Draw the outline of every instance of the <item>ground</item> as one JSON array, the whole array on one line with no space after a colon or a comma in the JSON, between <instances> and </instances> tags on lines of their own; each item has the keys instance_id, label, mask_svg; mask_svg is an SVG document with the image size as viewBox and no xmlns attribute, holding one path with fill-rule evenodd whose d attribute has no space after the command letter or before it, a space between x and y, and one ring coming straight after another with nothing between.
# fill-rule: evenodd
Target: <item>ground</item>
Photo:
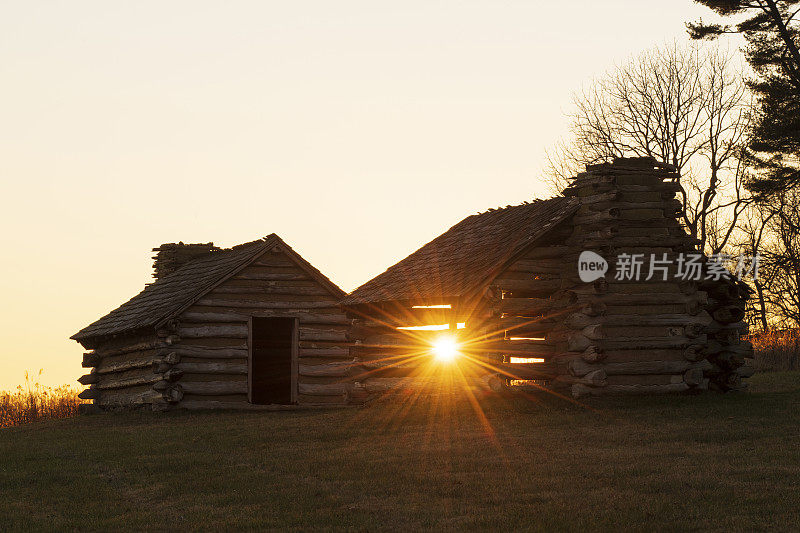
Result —
<instances>
[{"instance_id":1,"label":"ground","mask_svg":"<svg viewBox=\"0 0 800 533\"><path fill-rule=\"evenodd\" d=\"M89 415L0 430L0 530L217 529L486 529L583 530L587 529L712 530L795 529L800 523L800 372L755 375L750 393L593 402L587 406L500 399L479 394L473 403L466 392L376 404L362 409L255 413L136 413Z\"/></svg>"}]
</instances>

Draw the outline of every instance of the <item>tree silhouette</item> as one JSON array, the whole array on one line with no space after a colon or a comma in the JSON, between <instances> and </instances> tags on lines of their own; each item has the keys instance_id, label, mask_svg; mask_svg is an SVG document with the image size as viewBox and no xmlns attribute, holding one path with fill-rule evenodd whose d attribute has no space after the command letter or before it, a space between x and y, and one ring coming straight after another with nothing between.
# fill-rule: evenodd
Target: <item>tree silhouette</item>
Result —
<instances>
[{"instance_id":1,"label":"tree silhouette","mask_svg":"<svg viewBox=\"0 0 800 533\"><path fill-rule=\"evenodd\" d=\"M740 33L748 43L745 52L748 61L759 78L749 82L750 87L758 99L759 107L752 137L749 144L751 160L760 171L749 180L748 188L762 195L783 191L800 184L800 51L798 47L799 28L797 19L799 0L695 0L711 9L722 17L739 19L734 25L698 22L687 24L690 36L695 39L712 39L727 33Z\"/></svg>"}]
</instances>

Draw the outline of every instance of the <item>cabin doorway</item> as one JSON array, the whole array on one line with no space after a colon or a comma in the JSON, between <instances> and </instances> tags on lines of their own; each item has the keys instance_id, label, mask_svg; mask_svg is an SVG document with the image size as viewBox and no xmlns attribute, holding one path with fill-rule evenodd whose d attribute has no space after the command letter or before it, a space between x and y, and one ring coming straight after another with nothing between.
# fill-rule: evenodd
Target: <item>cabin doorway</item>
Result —
<instances>
[{"instance_id":1,"label":"cabin doorway","mask_svg":"<svg viewBox=\"0 0 800 533\"><path fill-rule=\"evenodd\" d=\"M249 363L248 367L249 401L254 404L294 404L297 400L298 319L294 318L276 317L252 317L250 321L249 336Z\"/></svg>"}]
</instances>

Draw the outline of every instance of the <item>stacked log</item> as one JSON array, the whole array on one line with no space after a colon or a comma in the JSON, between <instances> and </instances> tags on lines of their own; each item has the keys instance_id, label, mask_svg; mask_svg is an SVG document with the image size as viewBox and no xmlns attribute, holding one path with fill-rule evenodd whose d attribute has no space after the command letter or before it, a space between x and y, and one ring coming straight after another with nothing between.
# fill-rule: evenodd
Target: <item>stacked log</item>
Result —
<instances>
[{"instance_id":1,"label":"stacked log","mask_svg":"<svg viewBox=\"0 0 800 533\"><path fill-rule=\"evenodd\" d=\"M681 205L674 197L679 187L677 174L668 165L657 165L651 158L617 160L611 164L588 166L585 173L579 174L565 194L578 198L582 204L574 219L574 234L567 244L597 253L609 262L605 277L592 284L578 284L579 301L600 302L605 306L603 313L596 316L573 315L563 323L567 351L598 353L588 362L581 354L566 356L569 374L578 377L601 371L608 377L599 384L575 383L571 388L573 396L610 394L667 393L705 389L709 384L702 373L712 365L701 356L706 340L705 330L711 319L701 308L707 296L694 284L675 277L678 254L693 250L695 242L681 230L678 220ZM624 272L630 276L619 275L623 253L630 258L640 254L643 262L639 276L633 271ZM652 253L667 270L666 275L654 269L652 279L647 280ZM612 235L604 240L596 238L598 232Z\"/></svg>"},{"instance_id":2,"label":"stacked log","mask_svg":"<svg viewBox=\"0 0 800 533\"><path fill-rule=\"evenodd\" d=\"M350 352L359 362L352 375L356 385L362 387L365 394L374 395L382 392L415 391L441 387L440 371L447 373L447 366L442 366L435 360L433 347L441 337L455 337L458 341L465 376L488 377L487 369L497 372L514 368L504 365L504 356L533 357L543 349L540 343L526 339L507 341L504 328L512 328L520 335L551 328L553 324L541 325L525 316L535 316L552 307L563 307L576 297L566 293L554 298L528 275L530 264L523 259L514 269L469 300L453 298L387 302L367 307L347 309L354 321L352 335L355 340ZM537 254L547 254L554 259L561 250L554 244L554 250L539 250ZM556 227L554 238L565 239ZM511 286L517 297L511 298ZM498 383L506 378L496 376ZM543 297L533 296L533 291Z\"/></svg>"},{"instance_id":3,"label":"stacked log","mask_svg":"<svg viewBox=\"0 0 800 533\"><path fill-rule=\"evenodd\" d=\"M349 350L354 359L348 371L354 382L351 398L365 401L387 393L423 388L426 384L422 378L430 372L432 344L441 336L457 334L457 323L466 319L458 316L458 304L438 304L443 307L416 307L404 302L397 302L385 309L372 309L369 314L360 315L350 310L353 326L351 333L354 341ZM420 327L427 328L432 326L438 326L444 329L415 329Z\"/></svg>"},{"instance_id":4,"label":"stacked log","mask_svg":"<svg viewBox=\"0 0 800 533\"><path fill-rule=\"evenodd\" d=\"M521 283L507 284L507 273L498 277L504 296L498 317L501 324L521 324L519 317L536 317L537 322L527 329L540 339L529 353L546 361L538 364L514 365L500 373L506 377L539 376L552 388L569 388L575 397L591 395L690 392L713 388L725 391L737 386L741 377L734 367L741 359L737 345L741 332L740 302L730 298L740 292L680 278L674 270L679 254L695 252L697 242L679 226L680 204L674 197L680 189L676 172L667 165L661 165L648 158L618 159L611 164L589 165L563 193L580 201L580 207L572 220L572 234L557 245L537 248L508 270L531 273L530 282L540 284L537 289L526 288L524 295L517 288ZM577 274L577 259L582 251L593 251L608 261L608 269L604 276L590 283L581 282ZM620 254L643 254L642 272L639 280L616 276ZM648 281L651 253L667 268L666 277L657 269ZM507 334L505 352L514 353L512 337ZM514 296L535 296L528 307Z\"/></svg>"},{"instance_id":5,"label":"stacked log","mask_svg":"<svg viewBox=\"0 0 800 533\"><path fill-rule=\"evenodd\" d=\"M575 247L562 244L573 231L571 222L566 222L553 229L559 235L550 235L536 248L529 251L492 282L493 289L503 297L487 305L493 313L492 324L487 328L498 333L485 348L484 356L498 372L491 378L494 388L520 382L534 382L537 386L557 382L563 385L584 380L567 375L565 365L559 364L561 355L566 354L562 341L557 338L563 322L571 315L582 312L589 317L602 312L602 305L592 302L579 302L579 295L571 289L573 284L567 271L577 260L579 252ZM602 375L596 374L585 379L587 383L604 379Z\"/></svg>"},{"instance_id":6,"label":"stacked log","mask_svg":"<svg viewBox=\"0 0 800 533\"><path fill-rule=\"evenodd\" d=\"M352 378L349 372L352 360L349 349L351 321L339 308L336 298L277 247L261 256L198 300L178 317L178 330L181 340L173 349L179 360L171 364L170 370L183 372L180 382L184 395L184 402L193 408L215 408L221 405L246 408L248 401L248 321L250 317L286 317L298 319L297 403L306 405L343 404L351 401Z\"/></svg>"},{"instance_id":7,"label":"stacked log","mask_svg":"<svg viewBox=\"0 0 800 533\"><path fill-rule=\"evenodd\" d=\"M248 408L248 341L250 316L298 318L297 403L308 405L346 404L359 395L352 391L352 358L349 351L351 321L338 306L337 298L277 247L262 255L206 294L159 330L123 338L105 340L93 350L84 355L83 366L92 370L80 378L81 383L90 386L80 396L103 408L149 406L156 411L186 406L192 408ZM159 252L180 250L184 255L167 264L174 266L188 254L199 252L205 245L163 245Z\"/></svg>"},{"instance_id":8,"label":"stacked log","mask_svg":"<svg viewBox=\"0 0 800 533\"><path fill-rule=\"evenodd\" d=\"M96 405L104 409L150 406L154 409L161 409L180 401L182 394L180 386L175 383L183 374L179 371L174 370L163 362L177 362L178 357L173 350L179 339L172 328L151 334L144 334L107 339L83 356L83 367L92 369L89 373L79 378L79 382L90 387L79 394L80 398L93 400Z\"/></svg>"},{"instance_id":9,"label":"stacked log","mask_svg":"<svg viewBox=\"0 0 800 533\"><path fill-rule=\"evenodd\" d=\"M751 290L746 284L730 275L725 275L719 279L705 281L701 286L707 291L709 296L704 309L712 318L708 326L709 343L707 348L708 358L713 365L704 372L710 383L712 390L723 392L744 390L748 384L741 379L753 374L753 348L749 341L742 338L748 334L749 325L744 321L746 303L750 296Z\"/></svg>"},{"instance_id":10,"label":"stacked log","mask_svg":"<svg viewBox=\"0 0 800 533\"><path fill-rule=\"evenodd\" d=\"M468 318L456 314L413 322L421 325L466 322L470 348L492 371L484 381L493 390L502 390L520 382L569 391L576 397L615 394L694 393L708 389L733 390L741 387L741 378L750 372L741 363L750 352L739 340L746 329L741 321L743 308L742 288L706 281L704 269L697 280L676 271L681 254L696 253L697 242L680 225L681 204L675 197L681 189L675 169L647 158L619 159L610 164L588 166L564 193L580 203L574 217L559 224L490 282L484 295L472 302L441 302L463 309ZM414 311L408 307L392 310L371 309L355 321L353 352L378 379L397 380L419 371L413 360L435 332L397 331ZM591 282L581 282L577 262L583 251L593 251L609 262L606 274ZM641 277L617 276L622 254L642 254ZM648 280L652 253L666 271L655 269Z\"/></svg>"},{"instance_id":11,"label":"stacked log","mask_svg":"<svg viewBox=\"0 0 800 533\"><path fill-rule=\"evenodd\" d=\"M214 252L222 250L218 247L214 246L213 242L193 244L180 243L166 243L151 250L157 254L153 257L153 278L159 279L173 272L192 259Z\"/></svg>"}]
</instances>

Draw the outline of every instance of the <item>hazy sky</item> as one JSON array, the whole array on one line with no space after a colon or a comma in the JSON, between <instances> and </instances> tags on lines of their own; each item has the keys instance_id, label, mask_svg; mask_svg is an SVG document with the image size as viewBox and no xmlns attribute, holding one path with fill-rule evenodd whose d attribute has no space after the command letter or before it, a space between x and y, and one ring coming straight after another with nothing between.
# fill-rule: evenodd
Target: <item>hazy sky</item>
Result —
<instances>
[{"instance_id":1,"label":"hazy sky","mask_svg":"<svg viewBox=\"0 0 800 533\"><path fill-rule=\"evenodd\" d=\"M81 347L67 337L137 293L151 278L151 248L163 242L208 242L229 246L275 232L348 292L471 213L546 195L540 177L544 151L565 133L571 92L633 54L673 39L685 40L684 22L710 13L688 0L646 1L425 0L253 1L3 2L0 7L0 178L2 184L0 286L0 390L21 383L24 371L44 368L43 384L73 383L80 374Z\"/></svg>"}]
</instances>

